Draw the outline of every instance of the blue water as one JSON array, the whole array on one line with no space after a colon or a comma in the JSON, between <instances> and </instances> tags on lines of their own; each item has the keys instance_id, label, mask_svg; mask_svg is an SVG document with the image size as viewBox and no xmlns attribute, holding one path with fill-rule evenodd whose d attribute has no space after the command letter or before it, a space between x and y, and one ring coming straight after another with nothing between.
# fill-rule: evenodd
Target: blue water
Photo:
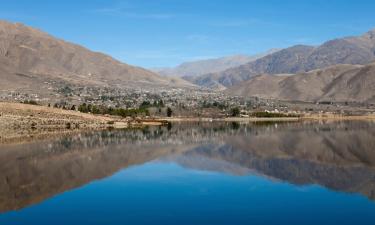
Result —
<instances>
[{"instance_id":1,"label":"blue water","mask_svg":"<svg viewBox=\"0 0 375 225\"><path fill-rule=\"evenodd\" d=\"M29 224L36 225L97 224L240 224L373 224L375 217L375 203L358 194L349 194L332 191L316 185L298 186L260 176L251 175L241 176L234 176L222 173L202 171L184 168L174 163L166 162L152 162L122 170L112 176L63 193L36 205L30 206L21 210L8 213L0 216L0 224L19 225Z\"/></svg>"},{"instance_id":2,"label":"blue water","mask_svg":"<svg viewBox=\"0 0 375 225\"><path fill-rule=\"evenodd\" d=\"M341 224L375 224L375 123L361 122L340 122L336 123L305 123L269 124L183 124L160 128L150 128L142 130L118 130L91 132L39 141L0 146L0 225L69 225L86 224L90 225L151 224L207 225L220 224L230 225L253 224L261 225L284 224Z\"/></svg>"}]
</instances>

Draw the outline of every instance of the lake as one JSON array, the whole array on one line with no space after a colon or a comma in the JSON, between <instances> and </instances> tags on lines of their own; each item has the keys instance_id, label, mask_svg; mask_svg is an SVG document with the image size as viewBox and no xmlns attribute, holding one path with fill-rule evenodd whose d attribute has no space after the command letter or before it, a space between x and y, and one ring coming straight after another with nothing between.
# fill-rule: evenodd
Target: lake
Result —
<instances>
[{"instance_id":1,"label":"lake","mask_svg":"<svg viewBox=\"0 0 375 225\"><path fill-rule=\"evenodd\" d=\"M335 122L252 123L248 124L230 123L175 123L165 127L151 127L142 129L112 130L89 132L22 143L0 144L0 225L18 225L117 224L323 224L373 224L375 220L375 123L362 121Z\"/></svg>"}]
</instances>

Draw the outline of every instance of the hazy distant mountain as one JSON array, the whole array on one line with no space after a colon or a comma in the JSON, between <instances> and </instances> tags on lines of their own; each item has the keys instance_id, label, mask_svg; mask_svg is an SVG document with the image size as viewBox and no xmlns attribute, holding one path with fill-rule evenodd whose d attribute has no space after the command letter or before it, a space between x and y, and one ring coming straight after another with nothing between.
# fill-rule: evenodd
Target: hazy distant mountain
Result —
<instances>
[{"instance_id":1,"label":"hazy distant mountain","mask_svg":"<svg viewBox=\"0 0 375 225\"><path fill-rule=\"evenodd\" d=\"M104 86L108 85L122 87L133 84L141 86L149 84L156 85L168 85L172 83L174 85L188 85L186 81L175 79L173 83L170 78L165 78L147 70L122 63L104 54L91 51L83 47L57 39L39 30L17 23L10 23L0 20L0 89L5 90L27 88L31 90L40 91L40 87L41 83L48 82L56 83L60 82L65 83L71 83L85 85L95 85Z\"/></svg>"},{"instance_id":2,"label":"hazy distant mountain","mask_svg":"<svg viewBox=\"0 0 375 225\"><path fill-rule=\"evenodd\" d=\"M285 76L262 75L256 76L247 81L229 88L226 92L234 95L251 96L257 96L265 98L271 98L287 100L310 101L324 101L343 102L347 101L360 102L368 102L375 103L375 63L363 66L361 65L337 65L317 70L290 76Z\"/></svg>"},{"instance_id":3,"label":"hazy distant mountain","mask_svg":"<svg viewBox=\"0 0 375 225\"><path fill-rule=\"evenodd\" d=\"M323 68L329 66L339 64L367 64L375 60L375 30L358 37L350 37L329 41L317 47L299 45L284 49L249 63L217 73L211 73L197 77L192 81L196 84L207 87L223 86L227 87L238 84L249 79L254 76L265 73L269 74L294 73L306 72L315 69Z\"/></svg>"},{"instance_id":4,"label":"hazy distant mountain","mask_svg":"<svg viewBox=\"0 0 375 225\"><path fill-rule=\"evenodd\" d=\"M272 49L266 52L251 56L243 55L237 55L219 58L203 60L182 63L182 64L174 68L159 68L151 69L161 75L166 76L176 76L190 78L188 77L193 77L209 73L219 72L251 62L270 54L271 54L279 50L277 49Z\"/></svg>"}]
</instances>

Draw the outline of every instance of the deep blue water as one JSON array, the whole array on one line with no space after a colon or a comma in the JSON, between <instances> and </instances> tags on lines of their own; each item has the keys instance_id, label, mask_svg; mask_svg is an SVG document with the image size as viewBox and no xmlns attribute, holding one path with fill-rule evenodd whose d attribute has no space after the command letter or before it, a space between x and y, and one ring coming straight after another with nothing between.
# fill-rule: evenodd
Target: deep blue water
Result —
<instances>
[{"instance_id":1,"label":"deep blue water","mask_svg":"<svg viewBox=\"0 0 375 225\"><path fill-rule=\"evenodd\" d=\"M363 178L366 182L359 184L357 178L339 178L341 169L345 166L344 176L361 166L356 160L353 166L347 164L353 161L352 156L342 164L343 158L337 160L337 164L318 161L318 169L306 162L308 171L314 170L312 177L306 178L300 165L298 154L293 154L295 158L283 162L286 166L273 158L264 166L260 166L265 156L254 156L254 151L250 146L255 146L254 139L246 149L252 151L248 159L241 156L237 164L233 162L223 162L223 155L234 155L237 149L227 143L220 144L221 148L211 144L201 147L202 143L177 153L175 149L163 156L133 164L97 179L89 179L76 187L61 192L52 190L52 196L29 205L22 205L19 209L6 211L0 214L0 225L21 225L28 224L35 225L100 224L266 224L375 224L375 201L371 200L372 188L370 184L375 178L371 167L367 163L364 169L370 176ZM43 193L44 184L24 196L28 198L34 193ZM74 158L74 165L63 163L65 169L68 165L77 167L77 171L86 170L84 166L76 166L78 158ZM57 179L73 180L77 174L70 172L64 179L61 173ZM244 170L245 160L250 160L255 166ZM332 170L332 179L327 181L323 177ZM107 156L99 162L108 163L110 157ZM35 173L32 178L39 182L39 174ZM215 160L201 160L209 155ZM110 155L113 150L113 146L106 150ZM93 161L94 155L84 160ZM217 155L212 155L211 150L215 149ZM370 189L368 197L363 193ZM98 167L98 172L107 169ZM78 153L76 157L81 157L83 153ZM304 155L302 162L308 158ZM18 196L14 199L24 199ZM364 184L370 185L367 189ZM281 164L283 169L278 169ZM71 144L66 148L72 148Z\"/></svg>"}]
</instances>

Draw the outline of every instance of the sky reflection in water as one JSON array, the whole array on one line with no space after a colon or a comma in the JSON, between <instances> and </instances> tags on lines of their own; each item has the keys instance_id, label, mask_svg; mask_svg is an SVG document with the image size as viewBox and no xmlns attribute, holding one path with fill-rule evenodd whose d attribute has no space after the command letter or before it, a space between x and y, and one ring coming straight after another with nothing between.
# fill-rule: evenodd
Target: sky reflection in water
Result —
<instances>
[{"instance_id":1,"label":"sky reflection in water","mask_svg":"<svg viewBox=\"0 0 375 225\"><path fill-rule=\"evenodd\" d=\"M12 183L25 185L24 189L7 193L4 187L1 196L3 214L0 214L0 224L187 224L372 224L375 218L375 202L372 200L375 180L372 157L375 153L370 147L375 133L375 125L366 123L346 123L342 124L298 125L261 126L240 127L221 131L212 128L196 130L196 135L187 136L186 132L194 133L191 127L175 127L151 138L144 132L140 135L154 141L150 143L138 142L133 134L124 133L125 137L133 136L132 145L138 148L114 147L125 143L117 143L118 136L99 134L70 140L69 144L55 152L41 151L43 145L16 148L11 152L21 151L15 157L5 153L0 156L12 162L13 157L27 166L20 166L13 162L14 170L30 169L29 176L21 176L17 182L7 178L10 187ZM195 139L179 144L170 144L180 136L172 136L172 132L179 133L186 139ZM93 146L88 145L87 138L100 140L98 150L93 150ZM65 189L51 181L52 177L58 177L68 185ZM87 147L74 155L74 148L84 142ZM13 168L2 166L5 176L10 177ZM268 146L263 144L263 135L268 137ZM58 159L61 161L50 164L45 162ZM30 158L34 159L34 164L28 164ZM118 166L116 159L125 163ZM322 144L312 146L315 140ZM245 128L252 131L246 135ZM18 211L8 211L17 207ZM353 143L358 147L353 148Z\"/></svg>"}]
</instances>

